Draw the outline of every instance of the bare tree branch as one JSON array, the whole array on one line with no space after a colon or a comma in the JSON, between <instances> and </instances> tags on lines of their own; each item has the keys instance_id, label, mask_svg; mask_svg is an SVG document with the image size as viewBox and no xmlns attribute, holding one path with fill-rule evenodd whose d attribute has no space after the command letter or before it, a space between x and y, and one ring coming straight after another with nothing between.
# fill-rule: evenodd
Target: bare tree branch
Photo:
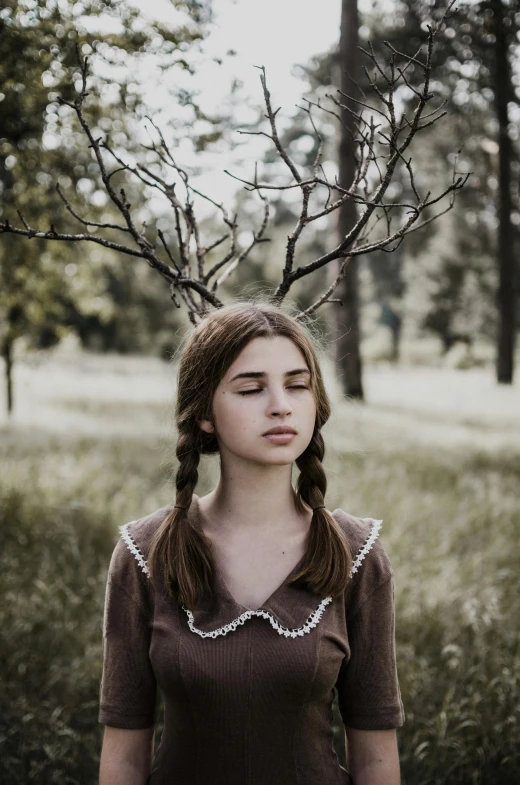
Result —
<instances>
[{"instance_id":1,"label":"bare tree branch","mask_svg":"<svg viewBox=\"0 0 520 785\"><path fill-rule=\"evenodd\" d=\"M340 302L332 297L352 257L378 250L393 252L407 235L430 224L453 207L455 195L466 183L469 175L457 173L455 163L451 182L437 194L420 195L417 176L421 161L408 150L416 136L445 117L444 104L426 112L433 95L430 89L433 52L436 38L456 0L451 0L443 17L428 29L425 43L412 55L403 54L385 41L390 54L388 64L378 59L370 42L362 51L370 64L366 72L375 100L359 99L338 90L338 96L326 96L333 108L308 99L301 108L312 130L317 150L307 167L299 167L292 158L277 125L279 109L273 109L264 66L259 68L268 129L238 130L242 134L262 136L270 141L283 167L290 172L290 181L278 185L258 176L256 164L252 179L225 172L259 197L263 205L262 219L250 242L240 248L238 217L218 201L194 186L190 173L177 163L176 157L162 130L149 116L151 145L141 145L156 160L132 165L124 160L125 154L113 148L108 139L96 138L83 109L87 95L88 61L77 49L82 85L74 102L60 101L74 110L97 163L104 188L122 222L98 222L82 216L56 184L57 191L67 211L84 226L100 232L74 233L56 231L53 223L47 231L32 227L22 213L18 213L23 228L14 226L6 219L0 223L0 232L67 242L93 242L117 253L143 259L167 280L172 301L179 308L181 296L193 324L199 323L209 307L220 308L223 304L215 292L248 257L255 246L268 241L269 206L266 191L300 191L299 212L287 240L281 280L270 299L279 306L294 282L336 260L343 260L338 275L308 308L296 315L301 319L311 316L322 304ZM347 190L326 176L322 160L325 142L313 108L341 122L339 110L348 111L353 120L352 149L356 165L355 177ZM355 224L341 241L317 258L309 261L297 258L301 238L309 224L334 213L350 198L362 208ZM138 230L134 208L127 198L125 187L115 188L113 177L122 172L127 182L148 188L164 197L166 208L172 212L172 232L168 237L157 227L159 251L146 234L146 225ZM213 206L225 229L208 238L196 211L199 198ZM389 188L398 171L410 182L406 196L400 201L391 200ZM396 90L404 86L417 104L408 118L396 102ZM414 65L423 76L420 85L412 84L406 73ZM106 230L123 232L127 241L122 244L102 235ZM107 153L116 161L117 167L109 173L104 157ZM221 247L220 256L208 269L207 256ZM427 212L448 197L448 206L431 215ZM343 103L344 98L356 105L355 110Z\"/></svg>"},{"instance_id":2,"label":"bare tree branch","mask_svg":"<svg viewBox=\"0 0 520 785\"><path fill-rule=\"evenodd\" d=\"M59 182L56 185L56 190L60 197L64 203L66 208L73 216L75 218L83 224L87 226L91 226L114 229L125 232L129 232L129 228L115 224L97 222L84 219L73 209L62 191Z\"/></svg>"}]
</instances>

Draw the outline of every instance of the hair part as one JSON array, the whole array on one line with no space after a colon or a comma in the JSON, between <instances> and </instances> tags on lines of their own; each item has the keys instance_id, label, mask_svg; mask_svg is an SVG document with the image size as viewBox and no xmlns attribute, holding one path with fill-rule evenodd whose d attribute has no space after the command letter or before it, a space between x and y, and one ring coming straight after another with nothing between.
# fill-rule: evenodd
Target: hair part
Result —
<instances>
[{"instance_id":1,"label":"hair part","mask_svg":"<svg viewBox=\"0 0 520 785\"><path fill-rule=\"evenodd\" d=\"M295 501L297 512L305 514L305 503L312 509L324 504L327 481L322 463L325 451L321 429L330 417L330 402L325 389L314 342L309 330L280 307L265 302L255 303L240 301L222 307L206 316L189 335L182 351L178 372L178 385L175 415L178 434L176 454L179 464L175 478L177 506L167 516L152 537L148 559L151 579L155 580L161 568L168 594L182 605L191 609L205 593L214 591L215 566L209 538L190 522L189 511L197 484L200 456L219 453L216 434L204 432L199 425L200 420L212 420L212 404L215 391L228 369L251 340L258 337L272 338L280 336L290 338L303 355L310 371L310 384L316 403L316 419L312 438L306 449L295 461L300 473L296 484ZM313 512L305 557L300 570L288 583L306 587L320 597L335 596L343 592L348 584L353 555L339 523L323 508Z\"/></svg>"}]
</instances>

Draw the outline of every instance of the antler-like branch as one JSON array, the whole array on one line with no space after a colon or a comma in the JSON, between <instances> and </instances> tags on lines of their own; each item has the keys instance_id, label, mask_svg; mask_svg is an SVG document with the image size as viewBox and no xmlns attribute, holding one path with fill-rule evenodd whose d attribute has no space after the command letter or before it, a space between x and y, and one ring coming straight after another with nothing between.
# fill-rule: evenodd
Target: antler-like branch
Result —
<instances>
[{"instance_id":1,"label":"antler-like branch","mask_svg":"<svg viewBox=\"0 0 520 785\"><path fill-rule=\"evenodd\" d=\"M292 158L278 128L279 109L273 109L264 66L259 68L268 129L238 132L268 137L290 178L287 183L275 184L263 181L255 170L252 180L226 172L248 190L257 193L263 204L263 217L249 244L239 249L237 215L193 185L188 171L179 165L161 129L148 117L156 137L143 149L155 153L156 161L131 165L119 151L113 149L108 139L96 138L84 113L84 103L87 96L88 60L77 51L81 72L81 88L74 102L60 101L73 109L97 162L102 183L122 222L99 222L80 215L57 184L57 191L67 212L90 231L84 233L59 232L52 223L48 230L34 229L20 212L21 227L15 227L7 220L0 222L0 232L67 242L93 242L121 254L144 259L167 280L174 305L181 307L177 295L183 299L193 324L200 322L210 305L219 309L223 304L215 293L258 244L268 241L269 202L264 192L300 190L300 212L287 240L282 279L270 299L279 306L293 283L335 260L342 260L338 275L310 307L296 315L300 319L308 317L325 303L340 302L332 297L352 257L378 250L393 251L407 235L431 223L453 207L455 193L465 185L468 177L454 171L451 183L436 195L420 193L414 159L408 150L417 135L444 117L441 105L426 113L426 107L433 97L430 87L434 41L456 0L451 0L443 17L428 29L426 46L409 56L386 44L391 56L387 66L378 59L371 44L362 50L374 72L364 69L376 101L348 96L338 90L338 96L328 96L333 108L305 99L307 106L302 108L316 140L316 152L307 170L299 167ZM324 139L313 113L314 107L342 122L341 113L347 111L352 119L351 141L356 163L355 175L348 189L327 178L322 162ZM331 249L310 262L300 262L296 252L302 236L309 224L331 215L350 199L360 206L359 217L349 232ZM124 187L116 188L114 175L124 176L126 183L133 181L161 196L172 212L172 226L170 234L157 229L160 248L147 236L145 225L140 230ZM206 242L194 206L198 198L214 206L226 229L215 238ZM398 170L408 179L408 194L399 202L390 198L389 188ZM405 116L396 100L397 88L405 88L416 102L411 117ZM412 83L406 74L412 65L423 75L421 84ZM428 212L448 196L448 206L432 215ZM105 232L122 232L126 242L118 242ZM110 172L104 156L109 155L118 165ZM214 257L225 242L228 246L215 261Z\"/></svg>"},{"instance_id":2,"label":"antler-like branch","mask_svg":"<svg viewBox=\"0 0 520 785\"><path fill-rule=\"evenodd\" d=\"M31 226L22 213L18 212L22 227L13 226L7 219L0 223L0 235L8 233L51 240L95 243L121 254L144 259L168 281L171 298L176 306L180 308L177 293L184 299L192 324L197 324L205 314L208 305L219 308L224 304L215 294L217 288L239 264L243 263L255 245L268 240L265 236L269 213L269 206L266 198L260 193L264 206L264 217L259 230L253 233L252 241L243 250L238 247L238 224L236 215L230 217L225 208L192 186L187 172L179 166L162 132L151 118L147 117L160 140L145 148L156 153L159 172L154 165L138 163L132 167L110 144L108 139L96 138L84 111L85 100L88 95L89 62L76 47L81 76L81 86L76 99L72 102L59 98L60 103L69 106L75 113L99 167L99 174L107 195L124 222L95 221L83 216L74 208L58 183L56 189L68 213L89 230L88 234L57 231L53 223L47 231ZM163 195L173 211L173 232L177 242L177 249L172 249L164 232L158 229L157 234L163 252L158 251L155 245L146 235L144 225L141 231L137 226L132 206L128 200L124 187L117 189L113 182L114 175L120 173L135 178L143 185ZM206 244L203 241L193 202L193 194L208 200L217 207L229 231ZM206 258L229 239L229 249L209 270L205 270ZM114 231L122 232L128 238L126 243L116 241L104 233ZM109 172L104 155L105 150L119 165ZM224 266L225 270L210 287L210 281ZM176 195L179 184L184 190L183 198ZM159 171L161 164L167 173Z\"/></svg>"},{"instance_id":3,"label":"antler-like branch","mask_svg":"<svg viewBox=\"0 0 520 785\"><path fill-rule=\"evenodd\" d=\"M370 102L364 94L359 99L338 91L339 98L328 96L339 110L349 112L354 130L350 132L357 165L353 181L348 189L340 187L337 181L331 182L323 175L319 165L323 148L323 141L311 112L311 106L321 109L342 122L341 114L316 102L308 101L307 115L319 144L310 175L296 166L282 140L277 127L278 110L273 110L264 67L260 75L270 132L256 130L247 133L267 136L272 142L279 157L291 174L291 179L283 185L259 181L256 175L252 181L227 172L243 184L247 190L301 190L300 212L294 228L287 238L286 255L281 282L271 297L272 302L280 304L294 282L337 259L344 259L336 279L309 308L297 315L304 319L325 302L331 302L330 297L343 276L350 257L378 250L392 250L409 233L429 224L452 208L454 194L464 186L469 175L454 175L451 183L437 196L421 195L418 188L413 159L407 152L417 134L441 120L445 114L441 106L428 113L424 110L434 96L430 90L434 41L456 0L451 0L442 19L428 28L426 43L410 56L391 48L389 64L385 65L378 59L370 42L366 49L359 47L373 67L373 75L364 70L377 102ZM296 247L305 229L310 223L333 213L350 199L362 207L355 225L336 246L315 260L295 266ZM410 198L399 202L385 198L398 167L403 170L410 184ZM412 118L401 115L396 100L396 90L404 86L416 100ZM450 194L449 206L435 214L423 219L424 212ZM412 64L418 67L423 76L419 87L411 85L407 72ZM367 240L382 218L386 226L386 232L373 241ZM319 209L309 210L309 203L325 190L327 195ZM400 216L397 228L392 228L394 214ZM334 191L339 195L331 202L330 195ZM343 103L347 98L350 106Z\"/></svg>"}]
</instances>

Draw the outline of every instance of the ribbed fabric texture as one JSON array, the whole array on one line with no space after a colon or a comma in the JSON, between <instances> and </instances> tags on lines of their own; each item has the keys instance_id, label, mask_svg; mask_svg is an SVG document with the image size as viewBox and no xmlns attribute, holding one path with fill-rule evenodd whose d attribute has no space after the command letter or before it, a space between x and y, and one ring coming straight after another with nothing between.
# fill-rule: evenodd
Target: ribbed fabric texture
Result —
<instances>
[{"instance_id":1,"label":"ribbed fabric texture","mask_svg":"<svg viewBox=\"0 0 520 785\"><path fill-rule=\"evenodd\" d=\"M266 618L252 617L224 636L203 638L189 629L186 612L161 589L156 590L123 539L116 544L109 567L103 629L104 657L100 693L99 722L119 728L147 728L154 724L157 688L164 694L165 711L163 736L155 753L148 785L304 785L348 785L349 775L339 764L332 747L331 707L334 686L338 689L341 712L346 726L363 729L387 729L401 726L404 720L395 662L393 575L388 557L378 540L374 543L343 596L332 598L315 627L298 637L279 635ZM311 592L282 584L262 607L271 613L284 628L301 628L320 602ZM214 593L192 610L196 628L205 631L214 630L235 620L243 611L218 577ZM150 538L172 507L166 507L129 524L126 530L145 559ZM355 553L361 549L372 531L373 520L357 518L337 509L332 513L345 531ZM197 495L188 513L200 524Z\"/></svg>"}]
</instances>

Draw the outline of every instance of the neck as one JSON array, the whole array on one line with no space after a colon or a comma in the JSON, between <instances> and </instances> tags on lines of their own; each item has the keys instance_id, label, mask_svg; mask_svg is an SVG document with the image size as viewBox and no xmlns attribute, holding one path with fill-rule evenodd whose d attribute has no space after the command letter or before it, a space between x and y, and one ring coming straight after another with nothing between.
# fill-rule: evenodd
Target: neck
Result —
<instances>
[{"instance_id":1,"label":"neck","mask_svg":"<svg viewBox=\"0 0 520 785\"><path fill-rule=\"evenodd\" d=\"M222 476L214 490L199 500L200 508L209 529L214 525L223 534L226 530L230 532L238 528L243 531L266 530L275 531L279 529L286 532L290 522L299 522L302 517L296 506L296 494L290 482L290 474L279 471L277 479L271 478L268 488L264 484L229 482ZM308 507L308 517L313 514Z\"/></svg>"}]
</instances>

